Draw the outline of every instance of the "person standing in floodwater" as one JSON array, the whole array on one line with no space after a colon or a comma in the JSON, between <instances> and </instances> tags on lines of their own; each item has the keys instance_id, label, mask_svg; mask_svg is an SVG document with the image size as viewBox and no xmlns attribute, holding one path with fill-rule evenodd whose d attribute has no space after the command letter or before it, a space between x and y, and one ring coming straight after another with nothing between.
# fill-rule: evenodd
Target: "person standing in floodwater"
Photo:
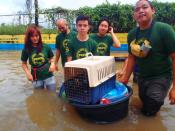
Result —
<instances>
[{"instance_id":1,"label":"person standing in floodwater","mask_svg":"<svg viewBox=\"0 0 175 131\"><path fill-rule=\"evenodd\" d=\"M40 30L39 29L36 25L30 25L27 29L25 35L24 49L22 50L21 59L22 63L22 67L29 81L31 81L35 89L43 89L46 87L47 89L55 92L56 90L56 82L53 73L55 70L55 65L53 57L54 55L51 49L48 45L44 44L43 44ZM31 66L31 73L29 70L27 63L28 59Z\"/></svg>"},{"instance_id":2,"label":"person standing in floodwater","mask_svg":"<svg viewBox=\"0 0 175 131\"><path fill-rule=\"evenodd\" d=\"M96 49L97 55L102 56L109 56L110 54L110 47L112 46L116 48L119 48L121 44L120 43L120 42L116 36L113 30L113 26L112 28L110 21L105 17L103 17L98 23L98 33L97 33L90 35L91 38L97 42Z\"/></svg>"},{"instance_id":3,"label":"person standing in floodwater","mask_svg":"<svg viewBox=\"0 0 175 131\"><path fill-rule=\"evenodd\" d=\"M96 43L93 39L89 38L89 34L88 34L90 27L90 22L91 24L89 17L84 15L79 15L76 20L76 28L78 33L77 34L75 38L70 40L68 46L68 51L66 53L67 57L67 61L75 60L86 57L88 55L86 54L90 52L94 55L96 55Z\"/></svg>"},{"instance_id":4,"label":"person standing in floodwater","mask_svg":"<svg viewBox=\"0 0 175 131\"><path fill-rule=\"evenodd\" d=\"M173 29L170 25L160 22L155 21L153 17L155 13L155 10L151 2L147 0L138 0L134 8L134 18L139 26L135 28L128 33L128 41L129 47L128 49L129 53L128 60L125 73L119 80L124 83L128 81L131 74L134 68L134 65L137 64L138 66L138 70L139 74L138 78L139 96L143 104L142 110L141 110L144 115L149 116L155 116L156 114L164 103L164 100L172 83L172 87L169 93L170 104L175 104L175 33ZM173 84L172 82L173 79Z\"/></svg>"},{"instance_id":5,"label":"person standing in floodwater","mask_svg":"<svg viewBox=\"0 0 175 131\"><path fill-rule=\"evenodd\" d=\"M59 19L56 21L56 25L58 29L61 32L57 35L56 40L56 45L55 43L56 51L55 60L56 70L58 70L58 64L60 56L61 56L62 65L64 68L64 66L67 61L66 51L68 50L68 44L71 38L77 37L76 36L76 32L75 32L71 30L70 29L68 23L65 19Z\"/></svg>"}]
</instances>

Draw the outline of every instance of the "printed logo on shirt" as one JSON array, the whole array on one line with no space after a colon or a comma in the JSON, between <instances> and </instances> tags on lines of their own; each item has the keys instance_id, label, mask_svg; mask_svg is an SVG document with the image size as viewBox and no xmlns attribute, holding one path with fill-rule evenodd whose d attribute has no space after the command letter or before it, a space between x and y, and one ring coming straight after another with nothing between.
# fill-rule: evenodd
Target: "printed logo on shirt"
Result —
<instances>
[{"instance_id":1,"label":"printed logo on shirt","mask_svg":"<svg viewBox=\"0 0 175 131\"><path fill-rule=\"evenodd\" d=\"M45 63L45 58L43 53L37 53L39 54L35 53L32 55L32 61L35 66L39 66Z\"/></svg>"},{"instance_id":2,"label":"printed logo on shirt","mask_svg":"<svg viewBox=\"0 0 175 131\"><path fill-rule=\"evenodd\" d=\"M145 38L142 38L136 41L136 39L132 41L130 45L132 54L138 57L143 58L141 57L146 57L149 53L152 47L151 48L151 44L150 41Z\"/></svg>"},{"instance_id":3,"label":"printed logo on shirt","mask_svg":"<svg viewBox=\"0 0 175 131\"><path fill-rule=\"evenodd\" d=\"M69 39L65 39L63 42L63 47L67 53L68 50L69 51L68 45Z\"/></svg>"},{"instance_id":4,"label":"printed logo on shirt","mask_svg":"<svg viewBox=\"0 0 175 131\"><path fill-rule=\"evenodd\" d=\"M88 52L89 51L85 48L81 48L77 51L76 56L77 60L78 59L86 57L86 55Z\"/></svg>"},{"instance_id":5,"label":"printed logo on shirt","mask_svg":"<svg viewBox=\"0 0 175 131\"><path fill-rule=\"evenodd\" d=\"M100 55L104 55L106 52L108 47L106 43L99 43L97 46L97 53Z\"/></svg>"}]
</instances>

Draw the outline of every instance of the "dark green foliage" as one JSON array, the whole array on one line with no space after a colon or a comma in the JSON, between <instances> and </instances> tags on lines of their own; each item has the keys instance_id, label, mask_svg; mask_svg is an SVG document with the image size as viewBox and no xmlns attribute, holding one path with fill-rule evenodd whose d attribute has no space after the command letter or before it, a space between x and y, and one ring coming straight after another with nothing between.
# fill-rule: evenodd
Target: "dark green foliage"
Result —
<instances>
[{"instance_id":1,"label":"dark green foliage","mask_svg":"<svg viewBox=\"0 0 175 131\"><path fill-rule=\"evenodd\" d=\"M133 28L134 26L135 28L136 23L133 18L133 5L121 5L120 3L111 5L108 3L104 3L101 5L99 5L94 8L89 7L85 7L78 9L76 15L83 14L87 15L91 18L93 27L92 26L92 31L95 32L97 32L97 24L101 17L105 16L108 17L114 28L114 31L117 32L124 33L122 32L127 32ZM175 3L162 3L154 1L153 4L156 10L155 19L159 21L167 23L173 26L174 29L175 25Z\"/></svg>"},{"instance_id":2,"label":"dark green foliage","mask_svg":"<svg viewBox=\"0 0 175 131\"><path fill-rule=\"evenodd\" d=\"M50 29L42 28L41 31L43 34L54 34L58 33L58 31L54 29Z\"/></svg>"},{"instance_id":3,"label":"dark green foliage","mask_svg":"<svg viewBox=\"0 0 175 131\"><path fill-rule=\"evenodd\" d=\"M9 25L1 24L0 29L0 35L23 35L25 33L27 26L25 25ZM56 34L57 32L57 30L50 29L46 29L41 27L42 28L40 28L42 33L45 34Z\"/></svg>"},{"instance_id":4,"label":"dark green foliage","mask_svg":"<svg viewBox=\"0 0 175 131\"><path fill-rule=\"evenodd\" d=\"M1 24L0 29L0 35L17 35L24 34L25 30L26 30L26 26L24 25L9 25Z\"/></svg>"},{"instance_id":5,"label":"dark green foliage","mask_svg":"<svg viewBox=\"0 0 175 131\"><path fill-rule=\"evenodd\" d=\"M156 12L155 16L156 20L167 23L175 27L175 3L163 3L153 2L153 4L156 10Z\"/></svg>"},{"instance_id":6,"label":"dark green foliage","mask_svg":"<svg viewBox=\"0 0 175 131\"><path fill-rule=\"evenodd\" d=\"M101 17L108 17L114 28L114 32L118 32L120 33L127 32L133 28L134 26L135 28L136 23L133 18L133 5L123 5L119 3L114 4L110 4L107 0L107 2L102 4L95 7L94 8L85 6L85 7L80 8L77 10L72 10L64 9L60 7L50 9L46 9L42 11L41 12L45 14L45 19L50 23L48 27L50 29L41 28L43 34L44 33L50 34L54 33L58 33L55 27L55 20L61 15L63 15L63 18L66 18L70 24L70 27L75 30L75 22L76 16L77 16L81 14L88 15L91 19L92 25L91 32L97 32L97 24ZM175 30L175 3L161 3L153 0L153 4L156 10L155 19L158 21L164 22L170 24ZM7 34L9 35L24 34L25 30L27 26L23 25L9 25L1 24L0 29L0 35Z\"/></svg>"},{"instance_id":7,"label":"dark green foliage","mask_svg":"<svg viewBox=\"0 0 175 131\"><path fill-rule=\"evenodd\" d=\"M116 32L128 32L135 24L135 23L132 17L133 6L131 5L121 5L120 3L111 5L103 3L102 5L99 5L94 8L88 7L84 7L77 10L77 15L82 14L88 15L91 18L92 22L92 30L93 32L97 32L97 24L101 17L107 17L113 25L115 33Z\"/></svg>"}]
</instances>

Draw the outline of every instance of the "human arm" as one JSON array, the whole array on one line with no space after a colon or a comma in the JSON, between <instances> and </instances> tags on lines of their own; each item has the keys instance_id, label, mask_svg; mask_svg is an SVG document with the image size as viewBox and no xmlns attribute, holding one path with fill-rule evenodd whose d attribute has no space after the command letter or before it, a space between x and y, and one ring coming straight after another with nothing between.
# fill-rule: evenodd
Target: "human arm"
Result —
<instances>
[{"instance_id":1,"label":"human arm","mask_svg":"<svg viewBox=\"0 0 175 131\"><path fill-rule=\"evenodd\" d=\"M56 49L55 58L55 68L57 72L58 70L58 64L60 56L60 50L58 49Z\"/></svg>"},{"instance_id":2,"label":"human arm","mask_svg":"<svg viewBox=\"0 0 175 131\"><path fill-rule=\"evenodd\" d=\"M33 77L30 71L29 70L28 65L27 67L27 62L23 61L22 62L22 67L29 81L33 81Z\"/></svg>"},{"instance_id":3,"label":"human arm","mask_svg":"<svg viewBox=\"0 0 175 131\"><path fill-rule=\"evenodd\" d=\"M117 80L119 81L126 84L128 82L132 72L133 72L134 67L135 63L135 56L134 56L131 54L128 55L128 60L126 66L124 70L126 70L122 73L125 73L121 76L122 77Z\"/></svg>"},{"instance_id":4,"label":"human arm","mask_svg":"<svg viewBox=\"0 0 175 131\"><path fill-rule=\"evenodd\" d=\"M118 48L122 45L121 44L119 40L116 36L114 32L113 31L113 27L110 27L110 29L109 33L111 34L113 42L113 46L117 48Z\"/></svg>"},{"instance_id":5,"label":"human arm","mask_svg":"<svg viewBox=\"0 0 175 131\"><path fill-rule=\"evenodd\" d=\"M24 49L23 48L21 55L22 67L29 81L33 81L33 77L31 73L29 68L28 67L27 62L29 57L29 53Z\"/></svg>"},{"instance_id":6,"label":"human arm","mask_svg":"<svg viewBox=\"0 0 175 131\"><path fill-rule=\"evenodd\" d=\"M125 61L121 71L117 71L116 73L117 77L117 79L119 79L123 76L126 71L126 69L128 62L128 57Z\"/></svg>"},{"instance_id":7,"label":"human arm","mask_svg":"<svg viewBox=\"0 0 175 131\"><path fill-rule=\"evenodd\" d=\"M55 65L54 58L54 54L51 48L49 47L51 46L46 45L48 46L44 45L48 48L46 48L47 50L47 55L44 57L48 57L45 59L47 59L46 64L50 63L50 66L48 71L50 72L54 72L55 70Z\"/></svg>"},{"instance_id":8,"label":"human arm","mask_svg":"<svg viewBox=\"0 0 175 131\"><path fill-rule=\"evenodd\" d=\"M169 96L170 104L175 104L175 53L173 53L170 55L172 59L173 75L173 85L171 89L170 88Z\"/></svg>"},{"instance_id":9,"label":"human arm","mask_svg":"<svg viewBox=\"0 0 175 131\"><path fill-rule=\"evenodd\" d=\"M54 72L56 70L56 66L54 62L54 58L53 57L49 59L50 64L49 71L50 72Z\"/></svg>"},{"instance_id":10,"label":"human arm","mask_svg":"<svg viewBox=\"0 0 175 131\"><path fill-rule=\"evenodd\" d=\"M163 32L165 32L160 34L163 42L164 42L164 48L169 55L170 53L170 56L172 60L173 76L173 80L172 87L169 92L169 96L170 104L175 104L175 34L174 30L171 26L163 25L166 27L162 27L160 31Z\"/></svg>"}]
</instances>

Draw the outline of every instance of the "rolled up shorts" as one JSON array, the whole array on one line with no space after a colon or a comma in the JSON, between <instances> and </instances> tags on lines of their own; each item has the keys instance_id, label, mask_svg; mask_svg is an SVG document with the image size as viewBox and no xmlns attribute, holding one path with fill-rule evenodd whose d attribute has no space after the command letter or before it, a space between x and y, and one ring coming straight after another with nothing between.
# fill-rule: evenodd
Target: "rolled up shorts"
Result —
<instances>
[{"instance_id":1,"label":"rolled up shorts","mask_svg":"<svg viewBox=\"0 0 175 131\"><path fill-rule=\"evenodd\" d=\"M37 89L44 89L45 87L49 90L54 91L56 91L56 84L55 77L53 76L51 77L50 77L44 80L37 80L32 82L34 88Z\"/></svg>"},{"instance_id":2,"label":"rolled up shorts","mask_svg":"<svg viewBox=\"0 0 175 131\"><path fill-rule=\"evenodd\" d=\"M139 91L139 96L143 103L143 108L149 112L155 113L159 111L161 106L164 104L164 100L167 95L169 89L172 83L172 78L167 76L168 77L164 77L148 80L140 79L140 77L138 81Z\"/></svg>"}]
</instances>

